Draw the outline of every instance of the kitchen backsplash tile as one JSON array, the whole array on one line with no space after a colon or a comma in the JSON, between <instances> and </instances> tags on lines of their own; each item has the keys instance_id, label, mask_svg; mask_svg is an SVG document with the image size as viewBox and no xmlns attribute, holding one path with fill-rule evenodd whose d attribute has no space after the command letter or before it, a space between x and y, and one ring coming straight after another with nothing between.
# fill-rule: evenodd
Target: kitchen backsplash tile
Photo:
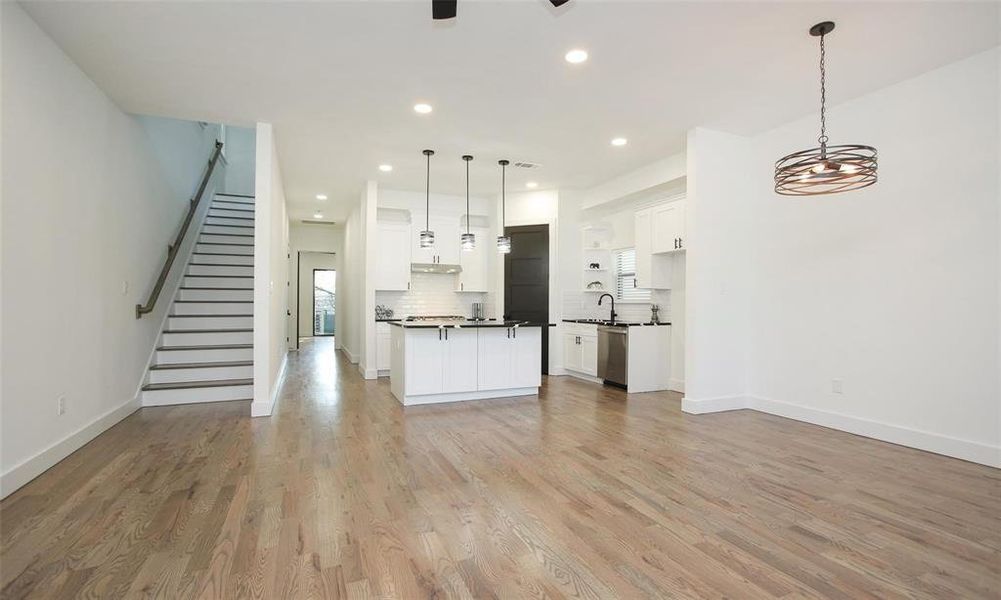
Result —
<instances>
[{"instance_id":1,"label":"kitchen backsplash tile","mask_svg":"<svg viewBox=\"0 0 1001 600\"><path fill-rule=\"evenodd\" d=\"M403 318L409 316L432 315L451 315L472 316L472 302L486 302L486 315L493 316L492 293L461 293L455 292L458 275L426 273L411 273L411 290L404 292L396 292L376 291L375 305L382 305L394 310L394 318Z\"/></svg>"},{"instance_id":2,"label":"kitchen backsplash tile","mask_svg":"<svg viewBox=\"0 0 1001 600\"><path fill-rule=\"evenodd\" d=\"M616 312L620 321L645 322L650 320L651 314L651 305L656 303L659 307L659 320L666 322L670 321L671 307L670 290L652 290L650 303L616 303ZM601 306L597 306L598 294L573 291L563 293L563 318L569 319L598 318L608 318L610 307L607 301Z\"/></svg>"}]
</instances>

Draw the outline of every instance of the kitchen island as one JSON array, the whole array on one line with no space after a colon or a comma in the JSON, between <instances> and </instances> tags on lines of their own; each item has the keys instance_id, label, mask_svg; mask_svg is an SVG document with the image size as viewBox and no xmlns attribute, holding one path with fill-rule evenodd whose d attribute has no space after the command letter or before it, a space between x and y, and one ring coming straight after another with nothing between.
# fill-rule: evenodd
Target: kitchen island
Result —
<instances>
[{"instance_id":1,"label":"kitchen island","mask_svg":"<svg viewBox=\"0 0 1001 600\"><path fill-rule=\"evenodd\" d=\"M391 322L391 392L404 406L528 395L537 395L541 380L541 326L520 321L407 322Z\"/></svg>"}]
</instances>

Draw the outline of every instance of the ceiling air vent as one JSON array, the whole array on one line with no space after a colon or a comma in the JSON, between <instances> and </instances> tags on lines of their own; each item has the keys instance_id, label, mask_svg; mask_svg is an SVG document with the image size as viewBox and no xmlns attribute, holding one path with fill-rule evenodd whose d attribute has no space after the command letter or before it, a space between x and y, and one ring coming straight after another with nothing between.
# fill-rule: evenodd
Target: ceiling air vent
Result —
<instances>
[{"instance_id":1,"label":"ceiling air vent","mask_svg":"<svg viewBox=\"0 0 1001 600\"><path fill-rule=\"evenodd\" d=\"M336 223L333 221L312 219L306 220L308 219L302 219L301 222L302 224L317 225L333 225Z\"/></svg>"},{"instance_id":2,"label":"ceiling air vent","mask_svg":"<svg viewBox=\"0 0 1001 600\"><path fill-rule=\"evenodd\" d=\"M512 166L516 168L527 169L538 169L541 165L537 163L534 163L526 161L517 161L512 163Z\"/></svg>"}]
</instances>

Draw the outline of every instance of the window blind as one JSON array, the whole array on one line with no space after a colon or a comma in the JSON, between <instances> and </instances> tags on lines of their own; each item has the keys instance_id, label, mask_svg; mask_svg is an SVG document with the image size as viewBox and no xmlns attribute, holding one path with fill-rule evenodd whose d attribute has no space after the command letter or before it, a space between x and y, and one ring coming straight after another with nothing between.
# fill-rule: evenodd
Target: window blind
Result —
<instances>
[{"instance_id":1,"label":"window blind","mask_svg":"<svg viewBox=\"0 0 1001 600\"><path fill-rule=\"evenodd\" d=\"M635 248L627 248L614 251L614 258L616 282L616 296L618 301L649 302L651 297L650 290L635 287L636 267Z\"/></svg>"}]
</instances>

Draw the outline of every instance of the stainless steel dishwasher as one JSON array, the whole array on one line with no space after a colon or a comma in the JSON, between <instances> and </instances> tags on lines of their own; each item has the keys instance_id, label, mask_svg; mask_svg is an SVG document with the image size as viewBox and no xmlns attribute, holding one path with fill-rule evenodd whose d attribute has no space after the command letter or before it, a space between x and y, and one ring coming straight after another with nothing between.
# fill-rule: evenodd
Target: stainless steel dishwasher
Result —
<instances>
[{"instance_id":1,"label":"stainless steel dishwasher","mask_svg":"<svg viewBox=\"0 0 1001 600\"><path fill-rule=\"evenodd\" d=\"M628 327L610 326L599 326L597 330L598 334L598 353L597 370L598 376L606 383L626 388L628 383L627 371L628 359Z\"/></svg>"}]
</instances>

